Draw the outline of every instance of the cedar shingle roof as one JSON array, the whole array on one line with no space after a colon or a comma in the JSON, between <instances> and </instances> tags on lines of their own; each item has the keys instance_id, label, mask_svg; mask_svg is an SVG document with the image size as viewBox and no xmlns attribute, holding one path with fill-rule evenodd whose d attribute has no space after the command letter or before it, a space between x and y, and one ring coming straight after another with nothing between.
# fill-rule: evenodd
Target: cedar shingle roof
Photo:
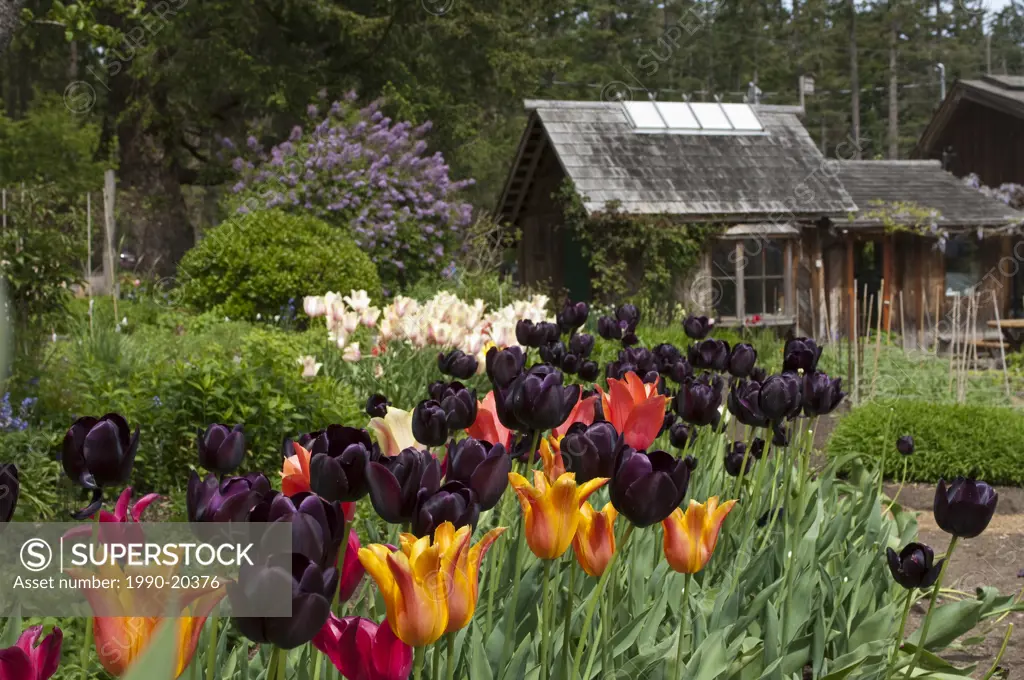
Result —
<instances>
[{"instance_id":1,"label":"cedar shingle roof","mask_svg":"<svg viewBox=\"0 0 1024 680\"><path fill-rule=\"evenodd\" d=\"M768 134L760 135L724 135L642 134L632 128L620 102L579 102L538 100L525 102L531 113L519 159L536 125L541 125L563 168L575 184L589 211L601 211L610 200L619 202L623 211L640 214L672 214L690 218L747 219L776 219L789 213L804 217L845 214L856 207L835 176L834 162L825 161L791 107L757 107L757 113ZM529 190L514 184L518 168L513 168L498 213L507 220L513 217L518 191Z\"/></svg>"},{"instance_id":2,"label":"cedar shingle roof","mask_svg":"<svg viewBox=\"0 0 1024 680\"><path fill-rule=\"evenodd\" d=\"M913 211L902 220L890 207L899 204L911 203L924 210L935 210L938 214L935 224L946 227L1001 226L1020 223L1024 219L1024 215L999 201L986 196L942 169L938 161L873 161L841 161L838 165L840 179L859 208L857 212L851 214L852 220L845 219L835 220L837 225L872 227L882 226L882 212L899 222L909 225L922 220L921 211ZM886 203L891 209L885 210Z\"/></svg>"}]
</instances>

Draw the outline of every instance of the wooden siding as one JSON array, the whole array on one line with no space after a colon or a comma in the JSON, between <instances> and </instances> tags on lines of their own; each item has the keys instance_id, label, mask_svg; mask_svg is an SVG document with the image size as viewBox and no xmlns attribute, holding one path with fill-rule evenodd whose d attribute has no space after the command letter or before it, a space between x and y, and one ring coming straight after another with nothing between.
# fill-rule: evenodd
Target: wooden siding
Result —
<instances>
[{"instance_id":1,"label":"wooden siding","mask_svg":"<svg viewBox=\"0 0 1024 680\"><path fill-rule=\"evenodd\" d=\"M943 160L945 151L950 150L952 155L947 156L946 169L961 178L971 172L978 174L985 185L994 187L1007 182L1024 183L1024 121L1005 113L968 100L962 100L941 133L928 150L928 158Z\"/></svg>"}]
</instances>

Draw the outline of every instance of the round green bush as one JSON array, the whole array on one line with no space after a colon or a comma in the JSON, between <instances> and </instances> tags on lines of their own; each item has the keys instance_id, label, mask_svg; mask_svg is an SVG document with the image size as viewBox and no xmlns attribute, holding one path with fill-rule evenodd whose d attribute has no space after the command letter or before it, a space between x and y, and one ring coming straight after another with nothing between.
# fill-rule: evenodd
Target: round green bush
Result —
<instances>
[{"instance_id":1,"label":"round green bush","mask_svg":"<svg viewBox=\"0 0 1024 680\"><path fill-rule=\"evenodd\" d=\"M290 302L300 309L304 296L334 291L346 293L353 289L365 289L373 298L380 294L380 280L374 264L344 232L314 217L289 214L275 209L238 216L214 228L184 257L179 267L182 301L196 309L212 311L234 319L253 319L258 314L269 317L285 313Z\"/></svg>"}]
</instances>

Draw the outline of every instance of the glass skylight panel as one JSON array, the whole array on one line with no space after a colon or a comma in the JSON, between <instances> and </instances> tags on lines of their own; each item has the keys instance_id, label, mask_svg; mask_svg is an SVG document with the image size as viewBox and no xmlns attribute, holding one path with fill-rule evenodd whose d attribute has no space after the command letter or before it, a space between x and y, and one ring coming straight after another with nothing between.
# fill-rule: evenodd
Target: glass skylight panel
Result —
<instances>
[{"instance_id":1,"label":"glass skylight panel","mask_svg":"<svg viewBox=\"0 0 1024 680\"><path fill-rule=\"evenodd\" d=\"M752 107L748 104L731 103L729 104L720 104L728 117L734 129L738 131L761 131L764 129Z\"/></svg>"},{"instance_id":2,"label":"glass skylight panel","mask_svg":"<svg viewBox=\"0 0 1024 680\"><path fill-rule=\"evenodd\" d=\"M702 129L701 128L689 105L684 102L657 102L656 105L668 125L669 129L682 130L690 130L694 131Z\"/></svg>"},{"instance_id":3,"label":"glass skylight panel","mask_svg":"<svg viewBox=\"0 0 1024 680\"><path fill-rule=\"evenodd\" d=\"M666 128L666 124L653 102L647 101L636 102L635 101L622 102L626 112L635 128L642 129L658 129L663 130Z\"/></svg>"},{"instance_id":4,"label":"glass skylight panel","mask_svg":"<svg viewBox=\"0 0 1024 680\"><path fill-rule=\"evenodd\" d=\"M732 131L733 127L725 113L718 103L691 103L690 107L701 126L704 130Z\"/></svg>"}]
</instances>

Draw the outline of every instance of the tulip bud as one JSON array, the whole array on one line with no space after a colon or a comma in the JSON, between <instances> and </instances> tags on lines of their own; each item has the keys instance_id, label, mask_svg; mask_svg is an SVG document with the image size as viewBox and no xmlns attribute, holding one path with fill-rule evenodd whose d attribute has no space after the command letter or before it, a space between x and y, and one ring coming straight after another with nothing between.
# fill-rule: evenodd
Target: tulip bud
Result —
<instances>
[{"instance_id":1,"label":"tulip bud","mask_svg":"<svg viewBox=\"0 0 1024 680\"><path fill-rule=\"evenodd\" d=\"M428 447L444 445L448 437L448 430L445 411L439 402L432 399L422 401L415 407L412 420L412 429L415 440Z\"/></svg>"},{"instance_id":2,"label":"tulip bud","mask_svg":"<svg viewBox=\"0 0 1024 680\"><path fill-rule=\"evenodd\" d=\"M509 386L523 371L526 359L525 353L518 345L500 350L494 347L487 351L485 364L488 377L496 388L504 388Z\"/></svg>"},{"instance_id":3,"label":"tulip bud","mask_svg":"<svg viewBox=\"0 0 1024 680\"><path fill-rule=\"evenodd\" d=\"M907 545L898 554L891 548L886 549L887 560L890 571L895 581L900 585L909 590L916 588L926 589L931 587L939 577L944 559L934 564L934 553L929 546L915 542Z\"/></svg>"},{"instance_id":4,"label":"tulip bud","mask_svg":"<svg viewBox=\"0 0 1024 680\"><path fill-rule=\"evenodd\" d=\"M559 340L555 342L550 342L540 346L539 353L542 361L556 367L560 367L563 357L567 354L567 349L563 341Z\"/></svg>"},{"instance_id":5,"label":"tulip bud","mask_svg":"<svg viewBox=\"0 0 1024 680\"><path fill-rule=\"evenodd\" d=\"M746 378L754 367L757 357L757 352L750 344L744 343L740 343L733 348L729 357L728 366L728 370L730 374L737 378Z\"/></svg>"},{"instance_id":6,"label":"tulip bud","mask_svg":"<svg viewBox=\"0 0 1024 680\"><path fill-rule=\"evenodd\" d=\"M672 426L677 422L677 417L675 413L671 411L667 411L664 416L662 427L659 431L658 436L670 431Z\"/></svg>"},{"instance_id":7,"label":"tulip bud","mask_svg":"<svg viewBox=\"0 0 1024 680\"><path fill-rule=\"evenodd\" d=\"M433 535L438 526L446 522L451 522L456 529L466 526L470 527L471 532L475 530L480 511L480 507L475 493L461 482L451 481L441 486L439 490L431 494L426 489L420 490L411 526L412 533L419 537Z\"/></svg>"},{"instance_id":8,"label":"tulip bud","mask_svg":"<svg viewBox=\"0 0 1024 680\"><path fill-rule=\"evenodd\" d=\"M232 472L241 464L245 454L245 441L241 424L237 425L230 429L225 425L219 424L213 424L208 427L205 433L199 433L197 440L200 465L209 471L222 475Z\"/></svg>"},{"instance_id":9,"label":"tulip bud","mask_svg":"<svg viewBox=\"0 0 1024 680\"><path fill-rule=\"evenodd\" d=\"M312 641L314 646L328 657L344 678L364 678L368 680L407 680L413 667L413 649L399 639L391 629L386 619L379 624L366 619L353 616L340 618L331 613L326 623Z\"/></svg>"},{"instance_id":10,"label":"tulip bud","mask_svg":"<svg viewBox=\"0 0 1024 680\"><path fill-rule=\"evenodd\" d=\"M386 396L379 394L373 394L368 399L366 404L365 411L371 418L384 418L387 414L387 409L390 403Z\"/></svg>"},{"instance_id":11,"label":"tulip bud","mask_svg":"<svg viewBox=\"0 0 1024 680\"><path fill-rule=\"evenodd\" d=\"M72 481L93 492L89 506L71 515L78 520L93 516L102 503L102 488L110 486L122 486L129 481L139 443L139 430L132 433L126 420L120 414L110 413L98 419L90 416L80 418L73 423L64 438L61 462L65 472Z\"/></svg>"},{"instance_id":12,"label":"tulip bud","mask_svg":"<svg viewBox=\"0 0 1024 680\"><path fill-rule=\"evenodd\" d=\"M727 474L733 477L739 476L743 463L744 458L746 457L746 472L750 471L755 460L760 459L763 454L765 443L763 439L757 438L752 442L749 454L745 443L741 441L734 442L732 446L727 450L725 457L725 467Z\"/></svg>"},{"instance_id":13,"label":"tulip bud","mask_svg":"<svg viewBox=\"0 0 1024 680\"><path fill-rule=\"evenodd\" d=\"M449 375L460 380L466 380L474 376L477 372L478 364L476 357L468 354L456 348L447 354L441 353L438 354L438 368L444 374Z\"/></svg>"},{"instance_id":14,"label":"tulip bud","mask_svg":"<svg viewBox=\"0 0 1024 680\"><path fill-rule=\"evenodd\" d=\"M63 638L63 633L59 627L54 626L49 634L40 642L43 629L43 625L35 625L27 628L21 633L13 646L0 650L0 677L16 680L48 680L54 676L60 663Z\"/></svg>"},{"instance_id":15,"label":"tulip bud","mask_svg":"<svg viewBox=\"0 0 1024 680\"><path fill-rule=\"evenodd\" d=\"M703 340L713 328L715 321L705 316L689 316L683 322L684 331L689 338L696 340Z\"/></svg>"},{"instance_id":16,"label":"tulip bud","mask_svg":"<svg viewBox=\"0 0 1024 680\"><path fill-rule=\"evenodd\" d=\"M564 373L572 375L578 373L582 360L576 355L571 353L566 355L561 359L560 366Z\"/></svg>"},{"instance_id":17,"label":"tulip bud","mask_svg":"<svg viewBox=\"0 0 1024 680\"><path fill-rule=\"evenodd\" d=\"M621 324L625 322L625 327L630 331L634 331L639 324L641 316L639 310L635 305L627 303L619 307L616 312L616 318Z\"/></svg>"},{"instance_id":18,"label":"tulip bud","mask_svg":"<svg viewBox=\"0 0 1024 680\"><path fill-rule=\"evenodd\" d=\"M722 372L726 371L729 361L730 349L728 343L722 341L709 338L690 347L688 351L688 361L696 368Z\"/></svg>"},{"instance_id":19,"label":"tulip bud","mask_svg":"<svg viewBox=\"0 0 1024 680\"><path fill-rule=\"evenodd\" d=\"M705 373L696 378L689 378L682 384L674 402L674 408L676 412L683 420L698 426L709 425L717 426L720 419L719 407L722 403L722 396L723 382L719 376Z\"/></svg>"},{"instance_id":20,"label":"tulip bud","mask_svg":"<svg viewBox=\"0 0 1024 680\"><path fill-rule=\"evenodd\" d=\"M448 455L445 462L446 480L460 482L475 492L481 510L489 510L496 506L507 486L509 473L512 468L512 461L505 448L501 443L493 444L468 437L456 443L452 442L448 447Z\"/></svg>"},{"instance_id":21,"label":"tulip bud","mask_svg":"<svg viewBox=\"0 0 1024 680\"><path fill-rule=\"evenodd\" d=\"M531 319L520 319L516 325L516 338L519 345L537 348L548 342L551 342L558 339L558 332L557 327L544 321L536 324ZM552 338L552 327L554 336Z\"/></svg>"},{"instance_id":22,"label":"tulip bud","mask_svg":"<svg viewBox=\"0 0 1024 680\"><path fill-rule=\"evenodd\" d=\"M822 350L813 339L801 337L788 340L784 347L784 355L783 372L790 372L802 371L807 374L816 370L818 361L821 355Z\"/></svg>"},{"instance_id":23,"label":"tulip bud","mask_svg":"<svg viewBox=\"0 0 1024 680\"><path fill-rule=\"evenodd\" d=\"M831 380L828 375L818 371L803 374L803 404L804 414L809 417L829 414L835 409L847 394L841 391L841 378Z\"/></svg>"},{"instance_id":24,"label":"tulip bud","mask_svg":"<svg viewBox=\"0 0 1024 680\"><path fill-rule=\"evenodd\" d=\"M945 481L941 479L937 485L933 509L936 522L943 531L961 538L973 538L981 534L987 527L995 511L998 500L998 494L989 484L957 476L947 489Z\"/></svg>"},{"instance_id":25,"label":"tulip bud","mask_svg":"<svg viewBox=\"0 0 1024 680\"><path fill-rule=\"evenodd\" d=\"M798 415L801 407L802 387L802 381L795 373L784 373L779 375L771 375L761 386L759 400L760 409L769 420L775 422Z\"/></svg>"},{"instance_id":26,"label":"tulip bud","mask_svg":"<svg viewBox=\"0 0 1024 680\"><path fill-rule=\"evenodd\" d=\"M582 359L588 358L593 350L595 342L593 335L586 333L580 333L572 336L569 343L569 351Z\"/></svg>"},{"instance_id":27,"label":"tulip bud","mask_svg":"<svg viewBox=\"0 0 1024 680\"><path fill-rule=\"evenodd\" d=\"M905 435L898 438L896 446L897 450L904 456L908 456L913 454L915 450L915 445L914 438L909 435Z\"/></svg>"},{"instance_id":28,"label":"tulip bud","mask_svg":"<svg viewBox=\"0 0 1024 680\"><path fill-rule=\"evenodd\" d=\"M583 326L586 322L589 314L589 308L586 302L578 302L574 303L567 301L556 317L557 324L561 333L568 334Z\"/></svg>"},{"instance_id":29,"label":"tulip bud","mask_svg":"<svg viewBox=\"0 0 1024 680\"><path fill-rule=\"evenodd\" d=\"M768 375L767 371L762 367L755 366L750 373L750 380L763 384L763 382L767 379Z\"/></svg>"},{"instance_id":30,"label":"tulip bud","mask_svg":"<svg viewBox=\"0 0 1024 680\"><path fill-rule=\"evenodd\" d=\"M669 430L670 444L674 447L680 449L684 449L688 444L692 444L696 439L697 432L696 428L691 428L684 422L680 420L673 423Z\"/></svg>"},{"instance_id":31,"label":"tulip bud","mask_svg":"<svg viewBox=\"0 0 1024 680\"><path fill-rule=\"evenodd\" d=\"M588 360L581 363L578 372L579 378L587 382L592 382L596 381L599 375L599 365L594 361Z\"/></svg>"}]
</instances>

